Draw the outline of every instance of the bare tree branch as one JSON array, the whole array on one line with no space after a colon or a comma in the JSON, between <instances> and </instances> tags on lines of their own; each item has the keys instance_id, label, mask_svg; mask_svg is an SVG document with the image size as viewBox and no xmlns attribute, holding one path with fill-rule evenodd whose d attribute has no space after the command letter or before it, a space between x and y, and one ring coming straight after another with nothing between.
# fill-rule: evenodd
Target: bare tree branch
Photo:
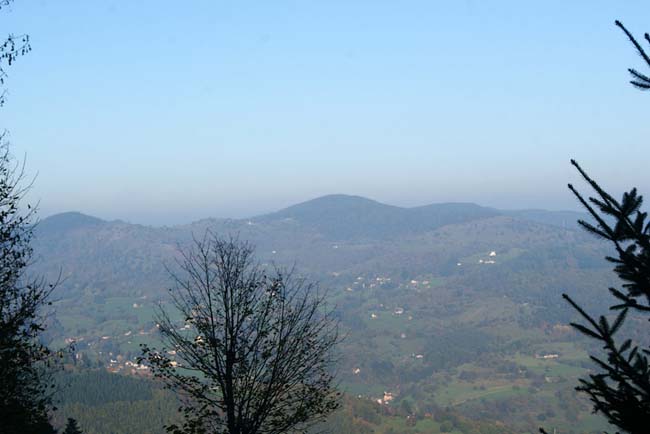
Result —
<instances>
[{"instance_id":1,"label":"bare tree branch","mask_svg":"<svg viewBox=\"0 0 650 434\"><path fill-rule=\"evenodd\" d=\"M185 424L167 427L169 432L179 433L225 432L231 434L277 434L289 432L303 432L312 425L321 421L340 404L334 374L336 358L333 350L339 341L338 322L327 307L325 296L316 285L295 275L292 270L261 267L254 259L254 250L251 245L236 238L223 239L207 231L202 239L194 239L192 248L182 252L178 272L171 273L176 286L171 292L171 299L180 320L163 309L159 309L158 324L166 349L160 350L144 347L141 360L149 363L155 374L184 397Z\"/></svg>"}]
</instances>

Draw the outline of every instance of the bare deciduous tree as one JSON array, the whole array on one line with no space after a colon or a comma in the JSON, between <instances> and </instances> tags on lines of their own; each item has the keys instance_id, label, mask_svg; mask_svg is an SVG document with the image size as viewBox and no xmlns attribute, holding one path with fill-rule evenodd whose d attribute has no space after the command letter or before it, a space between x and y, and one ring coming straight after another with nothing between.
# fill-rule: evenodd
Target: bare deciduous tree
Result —
<instances>
[{"instance_id":1,"label":"bare deciduous tree","mask_svg":"<svg viewBox=\"0 0 650 434\"><path fill-rule=\"evenodd\" d=\"M170 295L180 318L161 308L158 316L160 332L166 348L158 351L144 346L141 361L147 361L155 374L180 394L185 421L182 426L168 426L167 431L175 433L189 433L267 434L305 431L311 425L322 420L340 405L333 372L335 361L334 349L339 340L338 323L315 284L274 267L264 267L255 262L252 245L234 238L226 240L208 232L203 239L194 241L193 248L183 253L179 272L171 273L176 285Z\"/></svg>"}]
</instances>

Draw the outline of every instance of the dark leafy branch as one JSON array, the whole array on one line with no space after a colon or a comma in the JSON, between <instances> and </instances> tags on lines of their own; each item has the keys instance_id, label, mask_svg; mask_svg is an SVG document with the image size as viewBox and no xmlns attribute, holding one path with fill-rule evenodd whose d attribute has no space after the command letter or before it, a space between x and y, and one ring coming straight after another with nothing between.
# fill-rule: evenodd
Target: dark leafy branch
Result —
<instances>
[{"instance_id":1,"label":"dark leafy branch","mask_svg":"<svg viewBox=\"0 0 650 434\"><path fill-rule=\"evenodd\" d=\"M29 35L23 34L9 34L4 41L0 43L0 86L4 86L6 80L8 76L6 72L6 67L11 66L19 57L24 55L31 51ZM2 89L0 93L0 106L4 105L6 94L6 89ZM12 0L2 0L0 3L0 9L7 7L14 1Z\"/></svg>"},{"instance_id":2,"label":"dark leafy branch","mask_svg":"<svg viewBox=\"0 0 650 434\"><path fill-rule=\"evenodd\" d=\"M44 329L43 307L49 304L48 298L55 286L46 283L41 279L31 279L24 273L32 258L31 242L33 227L34 209L29 207L24 212L20 207L20 203L28 187L23 184L24 172L21 165L16 164L10 155L7 145L3 143L0 155L0 391L0 420L6 433L35 432L47 432L49 426L47 413L50 408L53 385L50 368L57 360L57 356L39 341L39 335Z\"/></svg>"}]
</instances>

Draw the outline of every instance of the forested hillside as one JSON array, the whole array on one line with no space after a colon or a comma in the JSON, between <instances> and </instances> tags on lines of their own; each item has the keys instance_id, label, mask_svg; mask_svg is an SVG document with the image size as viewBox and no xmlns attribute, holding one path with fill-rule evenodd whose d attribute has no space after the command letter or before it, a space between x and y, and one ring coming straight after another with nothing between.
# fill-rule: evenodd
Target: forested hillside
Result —
<instances>
[{"instance_id":1,"label":"forested hillside","mask_svg":"<svg viewBox=\"0 0 650 434\"><path fill-rule=\"evenodd\" d=\"M37 228L35 272L52 276L61 271L64 279L57 293L56 314L46 335L55 347L75 342L74 370L103 369L119 374L146 376L147 372L135 362L142 344L157 341L154 310L157 303L166 303L166 289L171 284L166 268L174 269L179 249L209 230L254 242L260 261L295 267L298 273L317 279L328 292L347 335L341 347L340 376L348 396L374 402L381 420L368 430L408 432L389 421L421 421L411 427L435 422L434 415L447 411L469 422L503 423L515 430L534 430L540 422L581 432L602 427L602 420L590 415L588 405L571 391L576 379L590 366L586 351L590 346L565 325L575 315L563 304L560 294L567 290L593 309L604 307L593 291L612 279L603 258L603 245L564 221L568 214L537 211L504 212L468 204L447 204L407 209L389 206L358 197L329 196L249 220L210 219L175 227L147 227L118 221L110 222L77 214L56 215L41 222ZM83 413L101 415L108 407L145 408L157 422L165 418L156 412L169 404L162 390L155 390L129 404L118 392L88 392L109 395L111 400L91 405L83 399L63 405L84 422ZM351 399L346 413L362 404Z\"/></svg>"}]
</instances>

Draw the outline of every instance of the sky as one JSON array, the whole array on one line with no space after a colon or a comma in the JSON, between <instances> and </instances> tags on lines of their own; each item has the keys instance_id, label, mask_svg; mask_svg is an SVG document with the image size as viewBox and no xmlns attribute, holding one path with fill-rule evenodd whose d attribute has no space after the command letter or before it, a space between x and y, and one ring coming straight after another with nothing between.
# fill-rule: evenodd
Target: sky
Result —
<instances>
[{"instance_id":1,"label":"sky","mask_svg":"<svg viewBox=\"0 0 650 434\"><path fill-rule=\"evenodd\" d=\"M472 202L502 208L578 209L577 203L566 188L567 181L582 185L568 160L575 157L603 186L616 194L635 185L650 195L650 177L648 149L650 95L629 86L627 67L645 68L642 61L613 21L618 18L640 39L650 28L650 5L645 1L353 1L192 1L16 0L10 8L0 11L0 28L6 34L30 34L32 51L9 68L7 103L0 110L0 127L9 130L13 155L27 160L27 172L36 179L28 200L39 203L41 217L64 211L79 211L100 217L154 225L184 223L207 217L242 217L263 213L326 194L339 193L360 195L394 205L413 206L439 202Z\"/></svg>"}]
</instances>

